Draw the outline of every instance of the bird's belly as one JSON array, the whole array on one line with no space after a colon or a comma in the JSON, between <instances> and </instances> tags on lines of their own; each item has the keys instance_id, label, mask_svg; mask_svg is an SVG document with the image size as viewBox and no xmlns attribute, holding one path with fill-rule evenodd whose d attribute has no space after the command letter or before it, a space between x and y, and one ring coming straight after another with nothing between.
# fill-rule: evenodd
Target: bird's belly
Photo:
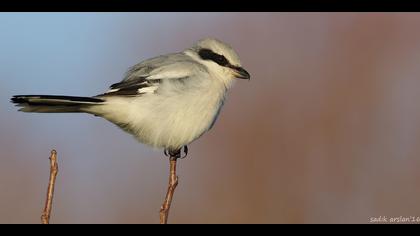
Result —
<instances>
[{"instance_id":1,"label":"bird's belly","mask_svg":"<svg viewBox=\"0 0 420 236\"><path fill-rule=\"evenodd\" d=\"M199 107L189 106L191 107L180 107L163 112L156 112L156 114L151 114L149 118L143 120L138 124L140 128L136 136L139 140L154 147L174 149L175 150L181 148L181 147L190 143L199 137L210 128L210 126L215 118L216 112L211 108L207 108L211 110L205 111ZM163 117L162 114L166 114Z\"/></svg>"},{"instance_id":2,"label":"bird's belly","mask_svg":"<svg viewBox=\"0 0 420 236\"><path fill-rule=\"evenodd\" d=\"M170 99L149 99L139 100L131 103L132 108L126 113L125 122L117 122L111 121L129 133L133 135L141 142L156 148L166 148L175 150L190 143L199 137L209 129L217 117L219 109L222 104L221 100L214 99L202 99L204 98L188 99L178 98L174 100Z\"/></svg>"}]
</instances>

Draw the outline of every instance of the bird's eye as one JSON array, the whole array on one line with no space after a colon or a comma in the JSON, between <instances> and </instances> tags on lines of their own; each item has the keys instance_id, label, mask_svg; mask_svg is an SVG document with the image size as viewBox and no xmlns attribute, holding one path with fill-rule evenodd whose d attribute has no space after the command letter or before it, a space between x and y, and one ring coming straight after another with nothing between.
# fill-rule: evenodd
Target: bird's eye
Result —
<instances>
[{"instance_id":1,"label":"bird's eye","mask_svg":"<svg viewBox=\"0 0 420 236\"><path fill-rule=\"evenodd\" d=\"M219 55L214 59L216 59L215 62L220 65L224 66L228 64L229 64L227 60L224 56L220 55Z\"/></svg>"},{"instance_id":2,"label":"bird's eye","mask_svg":"<svg viewBox=\"0 0 420 236\"><path fill-rule=\"evenodd\" d=\"M198 53L200 57L204 60L211 60L218 64L222 66L225 66L229 65L229 61L222 55L216 53L211 50L207 49L201 49Z\"/></svg>"}]
</instances>

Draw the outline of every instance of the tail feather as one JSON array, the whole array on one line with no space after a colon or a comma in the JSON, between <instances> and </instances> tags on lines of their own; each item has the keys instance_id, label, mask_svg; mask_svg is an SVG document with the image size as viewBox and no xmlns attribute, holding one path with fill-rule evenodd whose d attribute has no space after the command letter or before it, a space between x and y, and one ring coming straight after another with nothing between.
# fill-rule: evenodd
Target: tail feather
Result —
<instances>
[{"instance_id":1,"label":"tail feather","mask_svg":"<svg viewBox=\"0 0 420 236\"><path fill-rule=\"evenodd\" d=\"M16 95L11 98L11 102L15 103L16 106L23 107L18 111L29 112L55 113L68 112L84 112L83 109L90 106L100 104L104 102L104 100L98 98L88 97L65 96L55 95Z\"/></svg>"}]
</instances>

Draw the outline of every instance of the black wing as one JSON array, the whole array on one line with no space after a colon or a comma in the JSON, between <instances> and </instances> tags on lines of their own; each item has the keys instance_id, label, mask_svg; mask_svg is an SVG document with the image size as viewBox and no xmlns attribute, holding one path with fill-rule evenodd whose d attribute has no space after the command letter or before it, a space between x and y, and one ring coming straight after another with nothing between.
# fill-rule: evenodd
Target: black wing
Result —
<instances>
[{"instance_id":1,"label":"black wing","mask_svg":"<svg viewBox=\"0 0 420 236\"><path fill-rule=\"evenodd\" d=\"M110 90L103 94L100 95L105 96L120 95L131 96L138 95L146 93L147 92L141 92L141 89L146 88L148 88L157 87L160 82L160 80L156 80L150 81L143 77L140 77L135 80L128 81L124 81L117 83L113 84L110 86Z\"/></svg>"}]
</instances>

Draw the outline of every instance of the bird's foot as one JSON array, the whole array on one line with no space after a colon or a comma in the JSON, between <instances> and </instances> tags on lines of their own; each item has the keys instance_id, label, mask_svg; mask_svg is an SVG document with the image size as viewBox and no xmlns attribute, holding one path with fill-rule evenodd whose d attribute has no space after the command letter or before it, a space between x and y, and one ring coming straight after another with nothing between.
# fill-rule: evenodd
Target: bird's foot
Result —
<instances>
[{"instance_id":1,"label":"bird's foot","mask_svg":"<svg viewBox=\"0 0 420 236\"><path fill-rule=\"evenodd\" d=\"M170 149L164 149L164 155L168 157L176 159L180 158L181 159L185 158L188 154L188 146L186 145L182 147L184 148L179 149L174 151ZM182 149L184 154L182 156L181 153L181 149Z\"/></svg>"}]
</instances>

